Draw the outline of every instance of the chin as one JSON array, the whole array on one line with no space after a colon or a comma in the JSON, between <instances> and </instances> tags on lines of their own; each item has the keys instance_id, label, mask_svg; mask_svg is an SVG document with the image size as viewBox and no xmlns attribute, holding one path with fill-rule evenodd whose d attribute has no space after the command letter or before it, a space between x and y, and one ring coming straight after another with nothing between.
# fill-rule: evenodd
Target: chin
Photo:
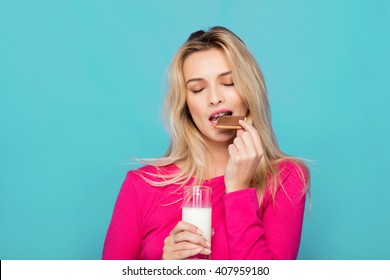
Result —
<instances>
[{"instance_id":1,"label":"chin","mask_svg":"<svg viewBox=\"0 0 390 280\"><path fill-rule=\"evenodd\" d=\"M233 141L233 140L236 136L236 130L226 130L216 129L212 126L211 128L206 126L202 128L204 129L198 129L198 130L203 136L206 141L219 142L224 143Z\"/></svg>"},{"instance_id":2,"label":"chin","mask_svg":"<svg viewBox=\"0 0 390 280\"><path fill-rule=\"evenodd\" d=\"M230 142L234 139L236 135L235 131L230 131L226 133L220 133L217 135L205 135L206 138L214 142L222 142L220 143Z\"/></svg>"}]
</instances>

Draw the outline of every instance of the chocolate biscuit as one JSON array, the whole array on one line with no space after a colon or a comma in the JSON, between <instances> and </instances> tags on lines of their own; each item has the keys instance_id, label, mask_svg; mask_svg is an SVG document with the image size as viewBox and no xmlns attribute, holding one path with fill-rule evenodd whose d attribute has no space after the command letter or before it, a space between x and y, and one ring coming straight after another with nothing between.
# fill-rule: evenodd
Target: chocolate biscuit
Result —
<instances>
[{"instance_id":1,"label":"chocolate biscuit","mask_svg":"<svg viewBox=\"0 0 390 280\"><path fill-rule=\"evenodd\" d=\"M219 118L215 126L215 128L220 129L234 129L238 130L239 129L243 129L243 127L239 124L239 120L246 120L246 117L244 116L223 116Z\"/></svg>"}]
</instances>

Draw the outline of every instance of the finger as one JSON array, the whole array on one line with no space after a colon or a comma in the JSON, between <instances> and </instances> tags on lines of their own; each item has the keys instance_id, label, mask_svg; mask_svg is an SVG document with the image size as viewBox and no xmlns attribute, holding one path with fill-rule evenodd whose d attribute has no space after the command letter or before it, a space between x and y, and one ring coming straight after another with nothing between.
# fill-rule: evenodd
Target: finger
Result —
<instances>
[{"instance_id":1,"label":"finger","mask_svg":"<svg viewBox=\"0 0 390 280\"><path fill-rule=\"evenodd\" d=\"M173 247L172 248L172 252L177 252L187 250L191 250L201 248L201 249L200 253L205 254L207 255L211 253L211 252L210 248L206 248L202 246L197 245L189 242L181 242L179 243Z\"/></svg>"},{"instance_id":2,"label":"finger","mask_svg":"<svg viewBox=\"0 0 390 280\"><path fill-rule=\"evenodd\" d=\"M192 249L203 248L200 245L185 241L177 243L173 246L172 247L172 252L184 250L188 250Z\"/></svg>"},{"instance_id":3,"label":"finger","mask_svg":"<svg viewBox=\"0 0 390 280\"><path fill-rule=\"evenodd\" d=\"M195 255L198 254L210 255L212 253L211 252L210 248L206 248L202 246L188 242L182 242L168 246L164 246L163 250L163 254L162 258L165 259L184 259Z\"/></svg>"},{"instance_id":4,"label":"finger","mask_svg":"<svg viewBox=\"0 0 390 280\"><path fill-rule=\"evenodd\" d=\"M229 155L230 158L234 157L238 152L237 148L234 144L230 144L228 147L228 151Z\"/></svg>"},{"instance_id":5,"label":"finger","mask_svg":"<svg viewBox=\"0 0 390 280\"><path fill-rule=\"evenodd\" d=\"M253 137L251 135L248 131L246 131L242 134L241 139L246 148L250 150L248 151L256 151L256 148Z\"/></svg>"},{"instance_id":6,"label":"finger","mask_svg":"<svg viewBox=\"0 0 390 280\"><path fill-rule=\"evenodd\" d=\"M257 130L250 124L244 121L240 120L239 121L240 125L242 125L245 131L249 132L251 136L252 137L257 151L262 153L263 152L262 143L260 136Z\"/></svg>"},{"instance_id":7,"label":"finger","mask_svg":"<svg viewBox=\"0 0 390 280\"><path fill-rule=\"evenodd\" d=\"M162 258L165 260L170 260L185 259L196 255L202 252L202 248L200 247L192 249L178 251L172 252L164 252Z\"/></svg>"},{"instance_id":8,"label":"finger","mask_svg":"<svg viewBox=\"0 0 390 280\"><path fill-rule=\"evenodd\" d=\"M210 248L206 248L200 245L194 244L190 242L182 242L176 243L168 242L166 241L172 237L168 236L164 241L164 246L163 250L162 259L182 259L190 257L200 253L200 254L209 255L211 252Z\"/></svg>"},{"instance_id":9,"label":"finger","mask_svg":"<svg viewBox=\"0 0 390 280\"><path fill-rule=\"evenodd\" d=\"M204 247L208 249L209 245L207 241L203 236L187 231L183 231L181 232L176 234L175 240L176 238L176 243L190 242L190 243L199 245Z\"/></svg>"},{"instance_id":10,"label":"finger","mask_svg":"<svg viewBox=\"0 0 390 280\"><path fill-rule=\"evenodd\" d=\"M238 152L245 152L246 148L246 147L242 139L243 138L236 137L233 142L233 144L236 148Z\"/></svg>"},{"instance_id":11,"label":"finger","mask_svg":"<svg viewBox=\"0 0 390 280\"><path fill-rule=\"evenodd\" d=\"M176 234L182 231L189 231L199 235L202 235L202 233L195 225L188 223L184 221L179 221L173 229L170 234L171 235Z\"/></svg>"},{"instance_id":12,"label":"finger","mask_svg":"<svg viewBox=\"0 0 390 280\"><path fill-rule=\"evenodd\" d=\"M252 136L256 136L257 135L259 141L260 139L260 138L257 130L249 123L245 121L241 120L239 120L239 124L245 129L243 130L250 132Z\"/></svg>"},{"instance_id":13,"label":"finger","mask_svg":"<svg viewBox=\"0 0 390 280\"><path fill-rule=\"evenodd\" d=\"M199 248L187 250L180 251L173 253L176 254L178 257L174 259L186 259L192 257L196 255L201 254L209 255L211 252L210 250L203 248L199 247Z\"/></svg>"},{"instance_id":14,"label":"finger","mask_svg":"<svg viewBox=\"0 0 390 280\"><path fill-rule=\"evenodd\" d=\"M237 137L241 137L245 130L241 129L237 130L236 138Z\"/></svg>"},{"instance_id":15,"label":"finger","mask_svg":"<svg viewBox=\"0 0 390 280\"><path fill-rule=\"evenodd\" d=\"M247 148L247 155L251 158L261 158L263 155L263 149L261 143L258 143L257 146L252 136L247 130L243 135L242 138L244 143Z\"/></svg>"},{"instance_id":16,"label":"finger","mask_svg":"<svg viewBox=\"0 0 390 280\"><path fill-rule=\"evenodd\" d=\"M261 157L263 153L261 149L257 148L252 137L248 131L246 131L242 134L242 138L235 138L234 142L233 142L238 151L239 155L238 154L230 155L233 159L236 155L236 159L240 159L239 158L251 160L251 159L255 160L259 160Z\"/></svg>"}]
</instances>

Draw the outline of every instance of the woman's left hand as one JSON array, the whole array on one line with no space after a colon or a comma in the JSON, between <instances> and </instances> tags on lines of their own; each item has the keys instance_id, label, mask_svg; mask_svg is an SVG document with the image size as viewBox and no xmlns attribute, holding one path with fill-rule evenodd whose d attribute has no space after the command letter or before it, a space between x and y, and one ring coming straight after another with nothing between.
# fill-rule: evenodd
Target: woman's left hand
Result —
<instances>
[{"instance_id":1,"label":"woman's left hand","mask_svg":"<svg viewBox=\"0 0 390 280\"><path fill-rule=\"evenodd\" d=\"M228 148L229 158L226 168L224 179L225 181L226 193L243 189L250 187L250 185L257 167L263 155L263 150L261 140L258 131L250 124L244 121L240 121L240 125L245 129L237 131L237 136Z\"/></svg>"}]
</instances>

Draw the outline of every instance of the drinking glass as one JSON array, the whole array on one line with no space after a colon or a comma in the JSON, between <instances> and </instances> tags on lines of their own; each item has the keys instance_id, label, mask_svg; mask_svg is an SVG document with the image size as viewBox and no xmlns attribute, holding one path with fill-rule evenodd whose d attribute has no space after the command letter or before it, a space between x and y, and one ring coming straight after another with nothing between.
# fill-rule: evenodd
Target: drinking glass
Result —
<instances>
[{"instance_id":1,"label":"drinking glass","mask_svg":"<svg viewBox=\"0 0 390 280\"><path fill-rule=\"evenodd\" d=\"M183 205L182 210L182 220L191 224L197 226L202 233L203 237L211 244L211 227L212 205L211 197L212 193L212 188L207 186L185 186L184 189Z\"/></svg>"}]
</instances>

